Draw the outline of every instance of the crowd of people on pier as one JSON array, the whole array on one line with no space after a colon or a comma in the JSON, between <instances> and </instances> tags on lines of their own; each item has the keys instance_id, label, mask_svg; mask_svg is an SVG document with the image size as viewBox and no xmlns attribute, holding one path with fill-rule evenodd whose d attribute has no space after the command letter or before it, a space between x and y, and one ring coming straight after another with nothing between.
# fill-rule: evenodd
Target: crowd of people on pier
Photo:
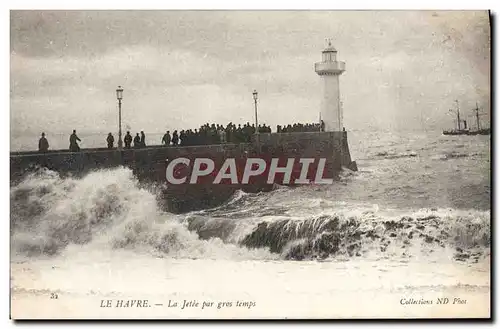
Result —
<instances>
[{"instance_id":1,"label":"crowd of people on pier","mask_svg":"<svg viewBox=\"0 0 500 329\"><path fill-rule=\"evenodd\" d=\"M304 132L313 132L324 131L324 123L322 120L322 124L318 123L305 123L307 124L296 123L292 125L289 124L285 126L282 126L278 125L277 128L277 132L280 133Z\"/></svg>"},{"instance_id":2,"label":"crowd of people on pier","mask_svg":"<svg viewBox=\"0 0 500 329\"><path fill-rule=\"evenodd\" d=\"M250 143L252 135L256 133L255 124L246 123L242 125L231 122L225 126L220 124L205 124L196 129L166 131L161 141L161 145L166 146L190 146L229 143L237 144L242 143ZM313 132L324 131L324 121L320 123L297 123L285 125L278 125L276 131L278 133ZM144 131L137 133L134 138L128 130L123 139L123 147L126 149L146 147L146 137ZM75 129L69 138L70 142L69 150L72 152L77 152L81 149L77 143L82 141L77 135ZM49 148L49 143L43 132L39 142L39 152L47 152ZM106 141L108 150L115 148L115 139L111 131L107 136ZM259 134L272 133L271 127L265 124L259 125L257 129Z\"/></svg>"},{"instance_id":3,"label":"crowd of people on pier","mask_svg":"<svg viewBox=\"0 0 500 329\"><path fill-rule=\"evenodd\" d=\"M179 133L176 129L173 132L167 131L163 137L161 143L163 145L184 146L205 145L227 143L249 143L251 140L251 136L256 133L255 125L251 125L248 122L242 126L241 124L236 125L231 122L225 126L218 124L206 124L201 126L197 129L191 130L193 129L181 130ZM264 124L258 126L259 133L272 133L271 128Z\"/></svg>"}]
</instances>

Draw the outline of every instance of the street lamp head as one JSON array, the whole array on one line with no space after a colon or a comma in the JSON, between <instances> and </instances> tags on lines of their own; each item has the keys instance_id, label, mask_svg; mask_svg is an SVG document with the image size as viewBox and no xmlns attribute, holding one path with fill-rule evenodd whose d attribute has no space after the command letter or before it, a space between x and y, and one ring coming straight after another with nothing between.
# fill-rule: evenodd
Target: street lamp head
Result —
<instances>
[{"instance_id":1,"label":"street lamp head","mask_svg":"<svg viewBox=\"0 0 500 329\"><path fill-rule=\"evenodd\" d=\"M253 96L254 100L258 100L257 99L258 94L256 90L253 91Z\"/></svg>"},{"instance_id":2,"label":"street lamp head","mask_svg":"<svg viewBox=\"0 0 500 329\"><path fill-rule=\"evenodd\" d=\"M121 86L118 86L118 88L116 90L117 99L120 100L123 98L123 90Z\"/></svg>"}]
</instances>

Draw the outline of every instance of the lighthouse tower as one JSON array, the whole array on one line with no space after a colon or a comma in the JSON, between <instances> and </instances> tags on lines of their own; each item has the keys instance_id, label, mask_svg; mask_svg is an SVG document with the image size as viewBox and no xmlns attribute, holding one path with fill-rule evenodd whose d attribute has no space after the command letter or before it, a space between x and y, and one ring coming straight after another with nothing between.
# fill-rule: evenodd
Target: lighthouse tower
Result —
<instances>
[{"instance_id":1,"label":"lighthouse tower","mask_svg":"<svg viewBox=\"0 0 500 329\"><path fill-rule=\"evenodd\" d=\"M323 98L321 106L321 118L324 122L325 126L325 131L343 131L342 112L340 99L339 82L339 77L345 70L345 62L337 61L337 50L329 42L328 46L322 53L322 61L315 63L315 72L323 79Z\"/></svg>"}]
</instances>

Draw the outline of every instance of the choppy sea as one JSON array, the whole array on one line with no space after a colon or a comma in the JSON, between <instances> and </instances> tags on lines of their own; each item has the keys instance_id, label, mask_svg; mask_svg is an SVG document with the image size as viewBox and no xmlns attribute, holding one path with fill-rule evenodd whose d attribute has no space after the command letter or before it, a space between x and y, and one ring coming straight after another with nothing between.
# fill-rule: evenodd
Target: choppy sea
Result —
<instances>
[{"instance_id":1,"label":"choppy sea","mask_svg":"<svg viewBox=\"0 0 500 329\"><path fill-rule=\"evenodd\" d=\"M403 132L353 131L348 134L351 156L358 163L359 172L344 170L339 181L327 186L277 187L271 192L249 194L239 191L219 207L177 215L162 210L154 189L139 185L129 169L121 168L93 172L80 179L60 178L56 172L43 171L32 174L10 189L11 225L11 296L13 317L158 318L271 318L442 317L490 316L490 189L490 136L444 136L439 132ZM109 299L148 299L149 308L105 308L99 303ZM12 150L20 149L26 139L13 137L11 144ZM201 305L180 309L185 301L198 301ZM213 301L213 306L202 308L203 301ZM449 303L436 304L445 297Z\"/></svg>"}]
</instances>

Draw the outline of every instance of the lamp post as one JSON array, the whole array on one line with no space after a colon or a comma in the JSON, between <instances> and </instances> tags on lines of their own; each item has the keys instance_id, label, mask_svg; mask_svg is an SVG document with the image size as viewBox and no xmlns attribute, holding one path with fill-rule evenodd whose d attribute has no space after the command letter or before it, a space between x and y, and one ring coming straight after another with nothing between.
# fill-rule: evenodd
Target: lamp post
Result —
<instances>
[{"instance_id":1,"label":"lamp post","mask_svg":"<svg viewBox=\"0 0 500 329\"><path fill-rule=\"evenodd\" d=\"M255 108L255 130L256 136L257 146L259 146L259 133L257 108L257 104L258 94L256 90L253 91L253 96Z\"/></svg>"},{"instance_id":2,"label":"lamp post","mask_svg":"<svg viewBox=\"0 0 500 329\"><path fill-rule=\"evenodd\" d=\"M116 88L116 94L118 102L119 110L119 122L118 141L118 149L121 150L122 150L123 145L122 142L122 132L121 113L121 107L123 95L123 90L121 86L118 86L117 90Z\"/></svg>"}]
</instances>

